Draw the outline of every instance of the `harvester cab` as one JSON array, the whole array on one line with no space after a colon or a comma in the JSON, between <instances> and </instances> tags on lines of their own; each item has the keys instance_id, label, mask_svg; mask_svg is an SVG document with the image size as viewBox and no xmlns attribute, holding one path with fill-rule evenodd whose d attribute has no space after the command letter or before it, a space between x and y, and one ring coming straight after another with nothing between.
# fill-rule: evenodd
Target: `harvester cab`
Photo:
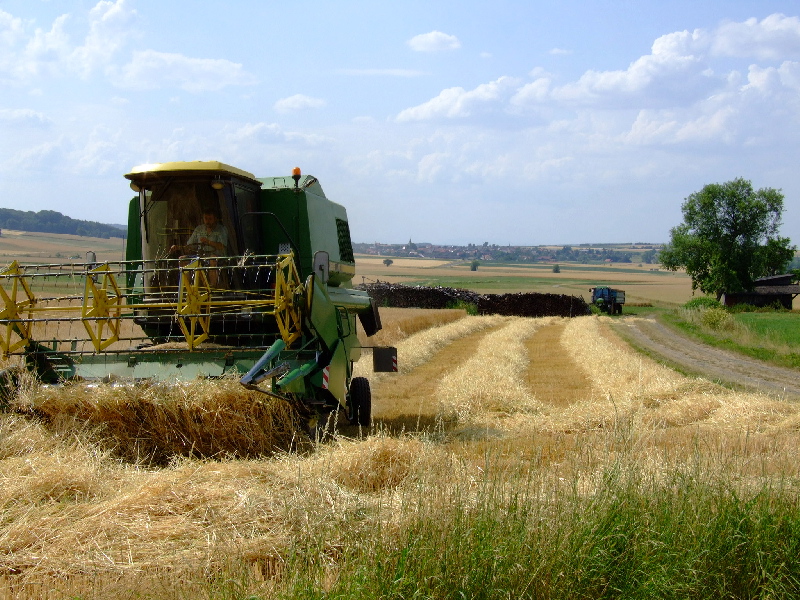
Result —
<instances>
[{"instance_id":1,"label":"harvester cab","mask_svg":"<svg viewBox=\"0 0 800 600\"><path fill-rule=\"evenodd\" d=\"M125 175L137 196L130 201L127 242L124 261L101 261L88 252L86 262L39 265L10 264L0 275L0 351L4 357L19 356L19 363L47 383L90 380L169 380L242 374L242 384L303 405L312 415L344 407L353 423L370 424L371 397L368 379L353 376L353 363L360 358L362 348L356 333L357 317L368 337L382 329L377 307L366 292L351 288L355 267L346 209L326 197L317 179L295 169L292 176L263 178L219 162L196 161L141 165Z\"/></svg>"}]
</instances>

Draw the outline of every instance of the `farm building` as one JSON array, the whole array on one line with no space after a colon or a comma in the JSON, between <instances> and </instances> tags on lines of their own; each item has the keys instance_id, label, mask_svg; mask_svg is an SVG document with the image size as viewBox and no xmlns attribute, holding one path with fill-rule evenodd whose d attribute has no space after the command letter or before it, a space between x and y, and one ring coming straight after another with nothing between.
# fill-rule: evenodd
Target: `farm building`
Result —
<instances>
[{"instance_id":1,"label":"farm building","mask_svg":"<svg viewBox=\"0 0 800 600\"><path fill-rule=\"evenodd\" d=\"M778 303L785 308L791 310L793 300L800 292L800 285L792 284L793 274L787 274L765 277L754 280L755 288L748 292L724 293L722 302L726 306L731 306L739 304L747 304L759 307L772 306Z\"/></svg>"}]
</instances>

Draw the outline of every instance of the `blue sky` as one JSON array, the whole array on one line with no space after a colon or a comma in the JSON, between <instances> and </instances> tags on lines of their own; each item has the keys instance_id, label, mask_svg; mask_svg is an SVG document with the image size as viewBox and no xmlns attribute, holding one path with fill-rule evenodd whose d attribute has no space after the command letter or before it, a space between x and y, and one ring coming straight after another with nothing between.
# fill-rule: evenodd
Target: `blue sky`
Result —
<instances>
[{"instance_id":1,"label":"blue sky","mask_svg":"<svg viewBox=\"0 0 800 600\"><path fill-rule=\"evenodd\" d=\"M662 242L681 220L680 207L685 197L709 183L745 177L756 187L782 188L786 198L782 233L800 245L800 2L755 1L441 2L330 2L102 0L0 0L0 206L28 210L54 209L76 218L124 224L130 191L122 175L138 164L177 160L220 160L262 176L287 175L295 165L318 177L328 196L347 207L354 241L518 244L575 244L583 242Z\"/></svg>"}]
</instances>

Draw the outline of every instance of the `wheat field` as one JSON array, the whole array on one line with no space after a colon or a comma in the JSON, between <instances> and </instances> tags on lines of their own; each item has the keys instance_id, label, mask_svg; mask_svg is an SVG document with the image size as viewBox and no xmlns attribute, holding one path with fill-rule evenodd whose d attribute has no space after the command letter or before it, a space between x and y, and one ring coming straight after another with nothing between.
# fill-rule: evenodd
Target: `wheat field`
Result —
<instances>
[{"instance_id":1,"label":"wheat field","mask_svg":"<svg viewBox=\"0 0 800 600\"><path fill-rule=\"evenodd\" d=\"M117 387L44 389L28 381L0 419L0 598L224 598L287 597L300 563L318 574L313 595L345 586L350 561L379 538L392 547L401 547L421 522L452 523L454 507L480 507L489 485L505 507L524 486L542 521L557 523L559 504L600 497L611 470L636 474L637 486L669 484L677 477L721 481L741 496L775 483L797 490L800 406L761 394L734 392L707 380L687 378L631 350L610 330L608 317L555 318L473 317L462 312L397 309L382 313L385 329L381 343L397 345L402 370L397 374L370 374L367 359L357 369L373 381L374 425L369 431L344 426L324 444L297 437L292 410L256 397L232 380L130 389Z\"/></svg>"}]
</instances>

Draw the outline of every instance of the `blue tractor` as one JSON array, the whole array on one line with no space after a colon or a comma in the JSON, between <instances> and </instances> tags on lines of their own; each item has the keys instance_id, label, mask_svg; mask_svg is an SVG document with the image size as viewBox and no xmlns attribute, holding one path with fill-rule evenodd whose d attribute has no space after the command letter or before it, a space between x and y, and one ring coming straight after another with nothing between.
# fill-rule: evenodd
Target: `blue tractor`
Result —
<instances>
[{"instance_id":1,"label":"blue tractor","mask_svg":"<svg viewBox=\"0 0 800 600\"><path fill-rule=\"evenodd\" d=\"M597 306L600 310L609 314L622 314L622 308L625 302L625 290L615 289L605 286L590 287L591 300L591 304Z\"/></svg>"}]
</instances>

